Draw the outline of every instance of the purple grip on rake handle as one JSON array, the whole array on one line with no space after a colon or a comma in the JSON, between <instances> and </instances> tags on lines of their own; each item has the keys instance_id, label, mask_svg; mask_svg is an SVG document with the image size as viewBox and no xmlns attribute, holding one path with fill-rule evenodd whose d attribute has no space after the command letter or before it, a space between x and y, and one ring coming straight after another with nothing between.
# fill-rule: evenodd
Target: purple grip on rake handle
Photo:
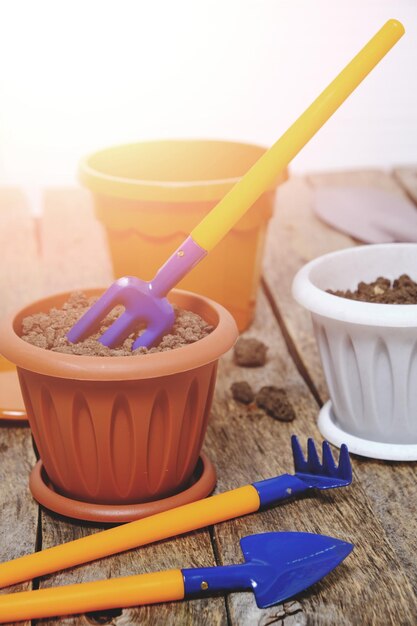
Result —
<instances>
[{"instance_id":1,"label":"purple grip on rake handle","mask_svg":"<svg viewBox=\"0 0 417 626\"><path fill-rule=\"evenodd\" d=\"M155 277L150 283L153 294L157 297L161 297L166 296L169 291L203 258L207 255L207 251L201 247L189 236L183 243L170 257L162 267L158 271Z\"/></svg>"},{"instance_id":2,"label":"purple grip on rake handle","mask_svg":"<svg viewBox=\"0 0 417 626\"><path fill-rule=\"evenodd\" d=\"M149 347L171 328L175 318L173 309L165 296L202 258L207 255L207 251L202 248L189 236L160 269L153 280L148 282L135 277L124 277L117 280L77 322L67 334L67 339L73 343L82 340L98 330L101 322L115 306L122 305L126 308L122 314L105 332L99 340L104 346L113 347L124 340L142 321L148 326L141 336L137 338L133 345L133 349L143 346Z\"/></svg>"}]
</instances>

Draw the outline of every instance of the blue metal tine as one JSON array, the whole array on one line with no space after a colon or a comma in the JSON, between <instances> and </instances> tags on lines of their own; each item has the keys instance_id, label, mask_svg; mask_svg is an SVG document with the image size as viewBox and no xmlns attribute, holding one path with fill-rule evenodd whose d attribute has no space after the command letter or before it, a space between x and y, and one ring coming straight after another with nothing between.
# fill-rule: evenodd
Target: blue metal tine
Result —
<instances>
[{"instance_id":1,"label":"blue metal tine","mask_svg":"<svg viewBox=\"0 0 417 626\"><path fill-rule=\"evenodd\" d=\"M339 477L352 482L352 468L349 455L348 449L346 444L342 444L340 450L339 460L338 475Z\"/></svg>"},{"instance_id":2,"label":"blue metal tine","mask_svg":"<svg viewBox=\"0 0 417 626\"><path fill-rule=\"evenodd\" d=\"M330 476L338 476L338 469L335 463L328 441L323 441L322 446L323 467L324 473Z\"/></svg>"},{"instance_id":3,"label":"blue metal tine","mask_svg":"<svg viewBox=\"0 0 417 626\"><path fill-rule=\"evenodd\" d=\"M307 459L308 469L310 473L315 474L322 474L322 467L315 445L313 439L309 437L307 444L308 454Z\"/></svg>"},{"instance_id":4,"label":"blue metal tine","mask_svg":"<svg viewBox=\"0 0 417 626\"><path fill-rule=\"evenodd\" d=\"M338 478L344 480L349 484L352 480L352 469L348 449L345 443L341 445L338 466L335 461L329 444L326 440L322 444L322 454L323 462L320 461L315 444L312 438L308 439L307 447L308 451L307 460L305 458L297 436L292 435L291 440L295 472L298 474L307 474L319 476Z\"/></svg>"},{"instance_id":5,"label":"blue metal tine","mask_svg":"<svg viewBox=\"0 0 417 626\"><path fill-rule=\"evenodd\" d=\"M331 489L348 486L352 481L352 474L348 450L344 443L341 447L339 466L335 463L329 443L325 441L322 445L322 452L323 462L320 461L313 439L308 439L308 454L306 460L297 437L292 434L291 441L294 464L295 474L284 474L280 476L252 483L258 493L262 508L292 495L300 494L309 489Z\"/></svg>"},{"instance_id":6,"label":"blue metal tine","mask_svg":"<svg viewBox=\"0 0 417 626\"><path fill-rule=\"evenodd\" d=\"M296 472L305 473L307 472L307 463L304 456L300 443L296 435L292 435L291 440L292 449L293 455L294 467Z\"/></svg>"}]
</instances>

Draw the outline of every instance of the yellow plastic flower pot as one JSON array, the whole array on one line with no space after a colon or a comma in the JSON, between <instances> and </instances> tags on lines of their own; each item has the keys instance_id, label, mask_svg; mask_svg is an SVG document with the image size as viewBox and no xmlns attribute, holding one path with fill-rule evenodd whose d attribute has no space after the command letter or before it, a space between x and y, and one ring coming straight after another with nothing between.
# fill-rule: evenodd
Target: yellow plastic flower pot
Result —
<instances>
[{"instance_id":1,"label":"yellow plastic flower pot","mask_svg":"<svg viewBox=\"0 0 417 626\"><path fill-rule=\"evenodd\" d=\"M197 140L168 140L130 144L108 148L90 155L81 163L80 176L82 183L93 192L96 214L106 227L115 276L132 275L151 280L159 268L190 232L259 158L267 149L255 145L221 141ZM234 316L241 332L252 321L260 277L264 242L268 221L272 214L276 184L262 196L229 233L192 272L179 283L178 287L205 295L223 304ZM277 181L277 185L288 178L285 173Z\"/></svg>"}]
</instances>

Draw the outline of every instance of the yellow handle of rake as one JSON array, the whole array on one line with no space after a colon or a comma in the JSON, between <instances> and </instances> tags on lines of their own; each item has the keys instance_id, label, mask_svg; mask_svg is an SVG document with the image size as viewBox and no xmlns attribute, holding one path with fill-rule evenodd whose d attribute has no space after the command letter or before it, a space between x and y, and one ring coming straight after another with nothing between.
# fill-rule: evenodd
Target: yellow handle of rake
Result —
<instances>
[{"instance_id":1,"label":"yellow handle of rake","mask_svg":"<svg viewBox=\"0 0 417 626\"><path fill-rule=\"evenodd\" d=\"M256 512L260 506L260 499L256 488L250 484L227 492L216 495L141 519L31 554L0 564L0 587L9 586L16 583L100 558L165 539L251 513Z\"/></svg>"},{"instance_id":2,"label":"yellow handle of rake","mask_svg":"<svg viewBox=\"0 0 417 626\"><path fill-rule=\"evenodd\" d=\"M281 137L252 167L242 178L191 232L192 239L208 252L222 239L262 193L272 186L277 177L289 163L324 124L401 37L405 31L403 25L393 18L387 22Z\"/></svg>"}]
</instances>

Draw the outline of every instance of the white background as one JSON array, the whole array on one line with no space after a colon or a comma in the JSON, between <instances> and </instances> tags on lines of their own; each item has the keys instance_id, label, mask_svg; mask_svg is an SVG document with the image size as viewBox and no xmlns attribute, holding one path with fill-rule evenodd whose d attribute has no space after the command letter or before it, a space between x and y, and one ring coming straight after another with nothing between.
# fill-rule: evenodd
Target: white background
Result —
<instances>
[{"instance_id":1,"label":"white background","mask_svg":"<svg viewBox=\"0 0 417 626\"><path fill-rule=\"evenodd\" d=\"M417 0L57 0L0 0L0 184L44 185L76 182L77 162L82 155L108 145L144 139L190 137L233 139L271 145L390 16L401 20L407 29L405 36L295 160L292 169L297 172L374 166L386 168L401 164L417 164Z\"/></svg>"}]
</instances>

